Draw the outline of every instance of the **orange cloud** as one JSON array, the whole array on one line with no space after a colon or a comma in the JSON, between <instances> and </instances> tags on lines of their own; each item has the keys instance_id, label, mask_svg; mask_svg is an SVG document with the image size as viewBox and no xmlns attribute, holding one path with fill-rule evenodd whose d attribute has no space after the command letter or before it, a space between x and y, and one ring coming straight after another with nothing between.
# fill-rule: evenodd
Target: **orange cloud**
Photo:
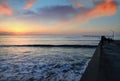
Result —
<instances>
[{"instance_id":1,"label":"orange cloud","mask_svg":"<svg viewBox=\"0 0 120 81\"><path fill-rule=\"evenodd\" d=\"M119 5L117 4L118 3L113 0L106 0L102 2L98 2L98 4L96 1L95 6L95 7L91 9L87 8L89 9L85 8L83 11L83 13L79 13L75 18L67 22L68 23L73 23L74 21L74 25L75 24L88 20L101 17L106 16L111 16L117 13L117 9Z\"/></svg>"},{"instance_id":2,"label":"orange cloud","mask_svg":"<svg viewBox=\"0 0 120 81\"><path fill-rule=\"evenodd\" d=\"M114 0L106 0L106 3L109 3L113 1Z\"/></svg>"},{"instance_id":3,"label":"orange cloud","mask_svg":"<svg viewBox=\"0 0 120 81\"><path fill-rule=\"evenodd\" d=\"M105 2L97 4L95 8L88 13L88 16L97 17L106 16L110 16L116 14L118 5L114 2L112 1L114 0L106 0Z\"/></svg>"},{"instance_id":4,"label":"orange cloud","mask_svg":"<svg viewBox=\"0 0 120 81\"><path fill-rule=\"evenodd\" d=\"M2 4L1 6L0 4L0 15L6 15L10 16L14 13L13 12L9 5Z\"/></svg>"},{"instance_id":5,"label":"orange cloud","mask_svg":"<svg viewBox=\"0 0 120 81\"><path fill-rule=\"evenodd\" d=\"M105 16L111 16L117 13L117 9L119 5L117 4L118 3L112 0L105 0L105 1L98 3L96 3L94 8L89 8L81 7L82 11L78 13L78 15L74 18L68 21L64 21L64 20L60 23L58 23L59 27L61 27L63 25L70 25L72 27L77 27L81 24L80 23L93 19Z\"/></svg>"},{"instance_id":6,"label":"orange cloud","mask_svg":"<svg viewBox=\"0 0 120 81\"><path fill-rule=\"evenodd\" d=\"M35 3L36 2L31 1L27 1L27 3L25 7L25 9L28 9L32 7Z\"/></svg>"},{"instance_id":7,"label":"orange cloud","mask_svg":"<svg viewBox=\"0 0 120 81\"><path fill-rule=\"evenodd\" d=\"M77 7L79 8L83 6L80 2L77 2Z\"/></svg>"},{"instance_id":8,"label":"orange cloud","mask_svg":"<svg viewBox=\"0 0 120 81\"><path fill-rule=\"evenodd\" d=\"M71 0L72 4L78 7L79 8L83 6L82 3L81 3L76 0Z\"/></svg>"}]
</instances>

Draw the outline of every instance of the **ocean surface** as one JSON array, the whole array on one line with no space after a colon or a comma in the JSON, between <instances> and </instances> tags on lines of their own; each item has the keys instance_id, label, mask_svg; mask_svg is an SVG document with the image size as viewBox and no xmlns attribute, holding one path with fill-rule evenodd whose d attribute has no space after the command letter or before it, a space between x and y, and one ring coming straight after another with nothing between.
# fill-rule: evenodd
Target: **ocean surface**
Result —
<instances>
[{"instance_id":1,"label":"ocean surface","mask_svg":"<svg viewBox=\"0 0 120 81\"><path fill-rule=\"evenodd\" d=\"M98 37L85 37L77 35L38 35L24 36L10 35L8 36L0 36L0 81L79 81L81 77L84 72L86 67L92 56L100 40L100 38Z\"/></svg>"}]
</instances>

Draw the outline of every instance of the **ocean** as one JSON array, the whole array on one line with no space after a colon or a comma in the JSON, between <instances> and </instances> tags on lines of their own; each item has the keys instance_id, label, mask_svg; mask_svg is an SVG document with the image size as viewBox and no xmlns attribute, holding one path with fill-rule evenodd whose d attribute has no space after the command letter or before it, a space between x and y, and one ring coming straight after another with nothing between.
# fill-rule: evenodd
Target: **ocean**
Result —
<instances>
[{"instance_id":1,"label":"ocean","mask_svg":"<svg viewBox=\"0 0 120 81\"><path fill-rule=\"evenodd\" d=\"M79 81L81 77L84 72L86 67L92 56L100 40L100 37L86 37L78 35L20 35L7 35L5 36L0 36L0 81Z\"/></svg>"}]
</instances>

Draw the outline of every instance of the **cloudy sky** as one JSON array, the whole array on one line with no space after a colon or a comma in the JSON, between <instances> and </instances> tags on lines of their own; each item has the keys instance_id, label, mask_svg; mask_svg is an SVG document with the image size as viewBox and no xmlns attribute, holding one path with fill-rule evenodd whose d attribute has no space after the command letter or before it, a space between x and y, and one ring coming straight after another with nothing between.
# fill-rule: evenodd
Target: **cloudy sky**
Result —
<instances>
[{"instance_id":1,"label":"cloudy sky","mask_svg":"<svg viewBox=\"0 0 120 81\"><path fill-rule=\"evenodd\" d=\"M120 0L0 0L0 34L12 33L17 34L110 34L111 32L111 30L120 35Z\"/></svg>"}]
</instances>

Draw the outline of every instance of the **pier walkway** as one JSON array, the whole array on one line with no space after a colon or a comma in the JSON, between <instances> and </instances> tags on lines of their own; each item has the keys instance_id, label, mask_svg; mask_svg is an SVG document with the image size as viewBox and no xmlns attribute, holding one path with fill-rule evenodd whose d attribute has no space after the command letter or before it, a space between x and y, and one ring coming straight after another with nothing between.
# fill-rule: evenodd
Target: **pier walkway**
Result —
<instances>
[{"instance_id":1,"label":"pier walkway","mask_svg":"<svg viewBox=\"0 0 120 81\"><path fill-rule=\"evenodd\" d=\"M115 41L110 39L105 39L107 38L103 37L102 38L92 58L88 65L88 66L85 71L85 72L82 77L80 81L120 81L120 42L119 40Z\"/></svg>"}]
</instances>

